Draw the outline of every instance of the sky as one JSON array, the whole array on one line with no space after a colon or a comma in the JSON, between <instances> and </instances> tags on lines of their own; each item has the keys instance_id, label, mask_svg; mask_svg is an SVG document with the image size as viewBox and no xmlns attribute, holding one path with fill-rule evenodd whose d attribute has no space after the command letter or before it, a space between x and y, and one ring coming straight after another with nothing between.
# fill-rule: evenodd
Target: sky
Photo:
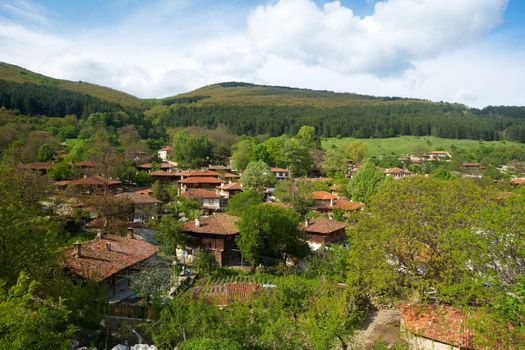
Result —
<instances>
[{"instance_id":1,"label":"sky","mask_svg":"<svg viewBox=\"0 0 525 350\"><path fill-rule=\"evenodd\" d=\"M525 105L525 0L357 0L335 1L311 0L74 0L0 0L0 60L57 78L85 81L107 86L145 98L170 96L206 85L226 81L238 81L384 96L397 96L463 103L472 107L483 107L489 105Z\"/></svg>"}]
</instances>

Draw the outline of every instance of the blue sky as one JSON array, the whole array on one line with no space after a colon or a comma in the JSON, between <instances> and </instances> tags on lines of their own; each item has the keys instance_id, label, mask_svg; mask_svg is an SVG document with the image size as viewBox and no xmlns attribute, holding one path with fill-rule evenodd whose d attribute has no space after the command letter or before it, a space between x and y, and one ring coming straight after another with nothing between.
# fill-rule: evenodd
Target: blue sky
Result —
<instances>
[{"instance_id":1,"label":"blue sky","mask_svg":"<svg viewBox=\"0 0 525 350\"><path fill-rule=\"evenodd\" d=\"M233 80L380 95L414 97L463 103L479 107L491 104L525 105L525 95L521 93L525 72L525 0L355 0L333 1L311 0L278 0L266 1L244 0L142 0L0 0L0 60L19 65L55 77L93 82L129 92L141 97L160 97L172 95L215 82Z\"/></svg>"}]
</instances>

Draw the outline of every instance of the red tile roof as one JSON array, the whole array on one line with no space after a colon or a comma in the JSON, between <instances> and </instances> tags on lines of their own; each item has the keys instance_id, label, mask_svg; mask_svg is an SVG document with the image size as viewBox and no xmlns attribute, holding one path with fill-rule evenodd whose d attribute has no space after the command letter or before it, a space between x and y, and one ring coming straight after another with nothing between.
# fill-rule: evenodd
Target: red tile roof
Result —
<instances>
[{"instance_id":1,"label":"red tile roof","mask_svg":"<svg viewBox=\"0 0 525 350\"><path fill-rule=\"evenodd\" d=\"M170 169L174 167L175 166L171 164L166 162L164 162L157 165L160 169ZM154 165L153 163L145 163L137 166L137 168L146 169L151 169L155 166Z\"/></svg>"},{"instance_id":2,"label":"red tile roof","mask_svg":"<svg viewBox=\"0 0 525 350\"><path fill-rule=\"evenodd\" d=\"M273 167L275 168L271 168L271 171L274 172L287 172L288 174L289 170L288 169Z\"/></svg>"},{"instance_id":3,"label":"red tile roof","mask_svg":"<svg viewBox=\"0 0 525 350\"><path fill-rule=\"evenodd\" d=\"M183 227L185 232L202 233L222 235L234 235L239 233L239 231L235 224L239 219L239 217L223 213L220 213L207 217L199 219L199 226L195 226L195 221L186 222Z\"/></svg>"},{"instance_id":4,"label":"red tile roof","mask_svg":"<svg viewBox=\"0 0 525 350\"><path fill-rule=\"evenodd\" d=\"M211 177L189 177L182 180L177 181L178 183L187 184L219 184L223 183L223 181L217 178Z\"/></svg>"},{"instance_id":5,"label":"red tile roof","mask_svg":"<svg viewBox=\"0 0 525 350\"><path fill-rule=\"evenodd\" d=\"M241 175L230 173L226 173L222 176L225 178L239 178L240 176Z\"/></svg>"},{"instance_id":6,"label":"red tile roof","mask_svg":"<svg viewBox=\"0 0 525 350\"><path fill-rule=\"evenodd\" d=\"M169 152L173 151L173 149L171 146L167 146L159 150L161 151L165 151Z\"/></svg>"},{"instance_id":7,"label":"red tile roof","mask_svg":"<svg viewBox=\"0 0 525 350\"><path fill-rule=\"evenodd\" d=\"M156 254L158 248L150 243L125 237L111 235L107 235L100 239L96 239L80 244L81 250L80 256L76 258L74 247L65 250L65 265L74 273L84 278L97 281L101 281Z\"/></svg>"},{"instance_id":8,"label":"red tile roof","mask_svg":"<svg viewBox=\"0 0 525 350\"><path fill-rule=\"evenodd\" d=\"M224 190L229 191L242 190L242 186L240 183L236 182L231 182L233 183L226 184L223 186L217 188L220 188Z\"/></svg>"},{"instance_id":9,"label":"red tile roof","mask_svg":"<svg viewBox=\"0 0 525 350\"><path fill-rule=\"evenodd\" d=\"M136 192L124 192L126 193L121 193L115 196L117 197L117 198L125 200L130 202L134 204L155 204L160 203L160 201L148 195L146 195Z\"/></svg>"},{"instance_id":10,"label":"red tile roof","mask_svg":"<svg viewBox=\"0 0 525 350\"><path fill-rule=\"evenodd\" d=\"M335 201L333 206L331 207L346 210L357 210L362 208L363 204L362 203L354 202L350 200L344 198L340 198Z\"/></svg>"},{"instance_id":11,"label":"red tile roof","mask_svg":"<svg viewBox=\"0 0 525 350\"><path fill-rule=\"evenodd\" d=\"M314 218L309 220L308 226L305 225L305 223L301 224L301 229L307 232L313 233L328 234L338 231L342 229L346 228L346 224L338 221L319 217L320 218Z\"/></svg>"},{"instance_id":12,"label":"red tile roof","mask_svg":"<svg viewBox=\"0 0 525 350\"><path fill-rule=\"evenodd\" d=\"M338 198L337 196L326 191L314 191L313 193L312 191L313 198L316 200L334 200Z\"/></svg>"},{"instance_id":13,"label":"red tile roof","mask_svg":"<svg viewBox=\"0 0 525 350\"><path fill-rule=\"evenodd\" d=\"M219 173L212 170L206 170L208 169L200 170L196 169L198 170L186 170L178 172L177 173L178 176L189 177L219 177L220 175Z\"/></svg>"},{"instance_id":14,"label":"red tile roof","mask_svg":"<svg viewBox=\"0 0 525 350\"><path fill-rule=\"evenodd\" d=\"M218 195L216 190L198 189L188 189L180 194L184 197L187 198L220 198L220 196Z\"/></svg>"},{"instance_id":15,"label":"red tile roof","mask_svg":"<svg viewBox=\"0 0 525 350\"><path fill-rule=\"evenodd\" d=\"M465 313L458 309L448 306L405 304L399 306L402 319L406 327L411 333L440 342L462 348L472 349L472 334L466 327L465 323L467 318Z\"/></svg>"},{"instance_id":16,"label":"red tile roof","mask_svg":"<svg viewBox=\"0 0 525 350\"><path fill-rule=\"evenodd\" d=\"M389 168L385 169L385 173L390 174L411 174L411 172L405 169L399 168L397 167L393 167L395 168Z\"/></svg>"},{"instance_id":17,"label":"red tile roof","mask_svg":"<svg viewBox=\"0 0 525 350\"><path fill-rule=\"evenodd\" d=\"M108 178L105 178L101 176L88 176L75 180L69 181L68 185L89 186L109 186L121 184L121 182L117 180ZM60 183L65 184L65 180Z\"/></svg>"},{"instance_id":18,"label":"red tile roof","mask_svg":"<svg viewBox=\"0 0 525 350\"><path fill-rule=\"evenodd\" d=\"M206 287L199 287L195 289L194 294L196 296L202 295L206 302L221 305L226 305L232 302L240 302L249 300L262 286L261 284L254 282L228 282L230 283L217 284Z\"/></svg>"},{"instance_id":19,"label":"red tile roof","mask_svg":"<svg viewBox=\"0 0 525 350\"><path fill-rule=\"evenodd\" d=\"M144 189L135 191L135 193L139 193L140 194L149 196L153 196L153 192L152 188L146 188Z\"/></svg>"}]
</instances>

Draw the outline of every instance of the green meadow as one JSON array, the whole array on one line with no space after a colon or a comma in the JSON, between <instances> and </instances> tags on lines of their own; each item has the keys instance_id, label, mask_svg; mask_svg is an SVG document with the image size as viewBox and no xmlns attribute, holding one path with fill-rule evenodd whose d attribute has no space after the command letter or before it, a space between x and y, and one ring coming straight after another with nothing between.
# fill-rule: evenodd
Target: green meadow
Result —
<instances>
[{"instance_id":1,"label":"green meadow","mask_svg":"<svg viewBox=\"0 0 525 350\"><path fill-rule=\"evenodd\" d=\"M469 149L483 147L490 147L513 146L520 147L525 149L525 144L506 141L482 141L462 139L449 139L430 136L403 136L392 138L370 138L366 139L346 138L322 138L322 146L325 150L331 147L335 147L340 148L349 142L358 140L367 143L368 147L368 157L374 157L392 155L401 156L410 154L417 150L433 151L434 150L442 150L449 151L455 148L460 149Z\"/></svg>"}]
</instances>

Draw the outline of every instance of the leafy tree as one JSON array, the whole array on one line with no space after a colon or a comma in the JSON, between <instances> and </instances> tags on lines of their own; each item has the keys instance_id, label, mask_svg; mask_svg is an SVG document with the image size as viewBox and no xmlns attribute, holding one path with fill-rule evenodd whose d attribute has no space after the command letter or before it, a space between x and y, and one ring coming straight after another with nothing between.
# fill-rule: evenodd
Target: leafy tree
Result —
<instances>
[{"instance_id":1,"label":"leafy tree","mask_svg":"<svg viewBox=\"0 0 525 350\"><path fill-rule=\"evenodd\" d=\"M352 177L348 185L348 192L352 194L352 199L358 201L366 203L369 199L377 190L378 185L386 178L384 172L379 169L371 162L367 160L363 165Z\"/></svg>"},{"instance_id":2,"label":"leafy tree","mask_svg":"<svg viewBox=\"0 0 525 350\"><path fill-rule=\"evenodd\" d=\"M69 179L73 174L73 172L70 165L65 162L61 162L54 164L52 168L48 172L51 177L55 180L57 181Z\"/></svg>"},{"instance_id":3,"label":"leafy tree","mask_svg":"<svg viewBox=\"0 0 525 350\"><path fill-rule=\"evenodd\" d=\"M48 144L43 144L38 150L37 157L39 161L47 161L52 160L55 154L55 150Z\"/></svg>"},{"instance_id":4,"label":"leafy tree","mask_svg":"<svg viewBox=\"0 0 525 350\"><path fill-rule=\"evenodd\" d=\"M181 166L193 168L201 165L212 156L212 147L207 137L205 136L195 136L188 134L185 130L180 130L173 136L174 158Z\"/></svg>"},{"instance_id":5,"label":"leafy tree","mask_svg":"<svg viewBox=\"0 0 525 350\"><path fill-rule=\"evenodd\" d=\"M340 150L335 148L332 148L326 151L322 165L322 169L324 173L329 176L333 176L338 173L345 174L348 168L348 159L345 154L345 153Z\"/></svg>"},{"instance_id":6,"label":"leafy tree","mask_svg":"<svg viewBox=\"0 0 525 350\"><path fill-rule=\"evenodd\" d=\"M445 180L449 180L454 179L454 175L451 174L447 169L443 167L439 167L432 173L432 177L436 179Z\"/></svg>"},{"instance_id":7,"label":"leafy tree","mask_svg":"<svg viewBox=\"0 0 525 350\"><path fill-rule=\"evenodd\" d=\"M196 269L200 272L204 274L210 274L214 271L215 267L215 259L212 253L205 249L199 249L193 261L192 267Z\"/></svg>"},{"instance_id":8,"label":"leafy tree","mask_svg":"<svg viewBox=\"0 0 525 350\"><path fill-rule=\"evenodd\" d=\"M320 140L316 133L315 127L307 125L303 125L298 131L296 136L298 140L302 143L308 148L312 149L316 148L320 148Z\"/></svg>"},{"instance_id":9,"label":"leafy tree","mask_svg":"<svg viewBox=\"0 0 525 350\"><path fill-rule=\"evenodd\" d=\"M490 296L506 290L506 285L516 283L516 276L523 274L523 234L525 226L523 200L520 196L498 203L494 191L467 179L444 181L419 177L414 177L397 181L385 182L370 200L368 207L369 215L362 215L351 241L350 270L354 272L349 277L350 284L368 291L377 298L412 298L423 301L433 295L441 301L456 304L478 303Z\"/></svg>"},{"instance_id":10,"label":"leafy tree","mask_svg":"<svg viewBox=\"0 0 525 350\"><path fill-rule=\"evenodd\" d=\"M262 161L258 161L249 163L245 171L241 175L240 181L244 189L257 191L262 193L266 188L274 186L276 182L276 179L269 166Z\"/></svg>"},{"instance_id":11,"label":"leafy tree","mask_svg":"<svg viewBox=\"0 0 525 350\"><path fill-rule=\"evenodd\" d=\"M180 350L241 350L241 346L237 342L227 339L215 339L203 337L201 338L194 338L185 342L180 345Z\"/></svg>"},{"instance_id":12,"label":"leafy tree","mask_svg":"<svg viewBox=\"0 0 525 350\"><path fill-rule=\"evenodd\" d=\"M308 147L302 144L295 138L290 138L284 143L283 154L286 160L286 166L294 176L300 176L307 175L312 169L313 165L313 161Z\"/></svg>"},{"instance_id":13,"label":"leafy tree","mask_svg":"<svg viewBox=\"0 0 525 350\"><path fill-rule=\"evenodd\" d=\"M18 173L4 165L0 165L0 276L9 286L16 282L19 274L23 271L31 271L31 277L43 282L47 281L46 275L56 266L57 254L60 243L58 235L59 230L57 224L48 218L39 215L39 202L43 196L44 186L39 182L39 178L29 173Z\"/></svg>"},{"instance_id":14,"label":"leafy tree","mask_svg":"<svg viewBox=\"0 0 525 350\"><path fill-rule=\"evenodd\" d=\"M255 140L251 138L247 138L242 140L234 146L234 150L232 154L232 163L234 169L240 170L244 170L248 166L249 162L253 160L254 156Z\"/></svg>"},{"instance_id":15,"label":"leafy tree","mask_svg":"<svg viewBox=\"0 0 525 350\"><path fill-rule=\"evenodd\" d=\"M0 349L69 349L71 338L77 329L69 321L70 312L66 308L61 299L57 302L47 299L40 298L37 291L38 283L30 280L26 274L21 272L15 285L8 289L5 281L0 281L0 327L2 331L0 335Z\"/></svg>"},{"instance_id":16,"label":"leafy tree","mask_svg":"<svg viewBox=\"0 0 525 350\"><path fill-rule=\"evenodd\" d=\"M312 194L312 190L308 184L299 181L295 182L292 180L286 180L284 181L279 181L276 186L275 190L274 195L282 201L291 205L299 214L303 215L307 213L310 208L314 205L314 200Z\"/></svg>"},{"instance_id":17,"label":"leafy tree","mask_svg":"<svg viewBox=\"0 0 525 350\"><path fill-rule=\"evenodd\" d=\"M229 199L228 203L227 212L230 214L240 216L244 211L249 209L263 202L264 197L262 193L251 190L246 190L238 193L233 196L233 197Z\"/></svg>"},{"instance_id":18,"label":"leafy tree","mask_svg":"<svg viewBox=\"0 0 525 350\"><path fill-rule=\"evenodd\" d=\"M168 188L157 180L153 183L152 188L152 193L155 198L165 203L169 202L171 200L171 196L169 191Z\"/></svg>"},{"instance_id":19,"label":"leafy tree","mask_svg":"<svg viewBox=\"0 0 525 350\"><path fill-rule=\"evenodd\" d=\"M368 146L365 142L359 141L354 141L346 145L344 152L347 157L347 158L355 162L361 162L365 157L368 151Z\"/></svg>"},{"instance_id":20,"label":"leafy tree","mask_svg":"<svg viewBox=\"0 0 525 350\"><path fill-rule=\"evenodd\" d=\"M306 244L302 241L303 233L297 228L301 218L294 210L265 204L259 204L259 205L243 212L241 218L237 224L239 228L240 234L236 239L236 242L242 252L245 259L250 262L253 272L262 255L276 256L280 256L285 262L289 254L299 257L305 256L308 252Z\"/></svg>"},{"instance_id":21,"label":"leafy tree","mask_svg":"<svg viewBox=\"0 0 525 350\"><path fill-rule=\"evenodd\" d=\"M159 243L159 247L164 253L169 255L173 255L178 247L184 247L187 241L188 236L182 232L182 226L181 222L174 217L170 215L163 215L155 224L156 231L155 232L156 238Z\"/></svg>"}]
</instances>

